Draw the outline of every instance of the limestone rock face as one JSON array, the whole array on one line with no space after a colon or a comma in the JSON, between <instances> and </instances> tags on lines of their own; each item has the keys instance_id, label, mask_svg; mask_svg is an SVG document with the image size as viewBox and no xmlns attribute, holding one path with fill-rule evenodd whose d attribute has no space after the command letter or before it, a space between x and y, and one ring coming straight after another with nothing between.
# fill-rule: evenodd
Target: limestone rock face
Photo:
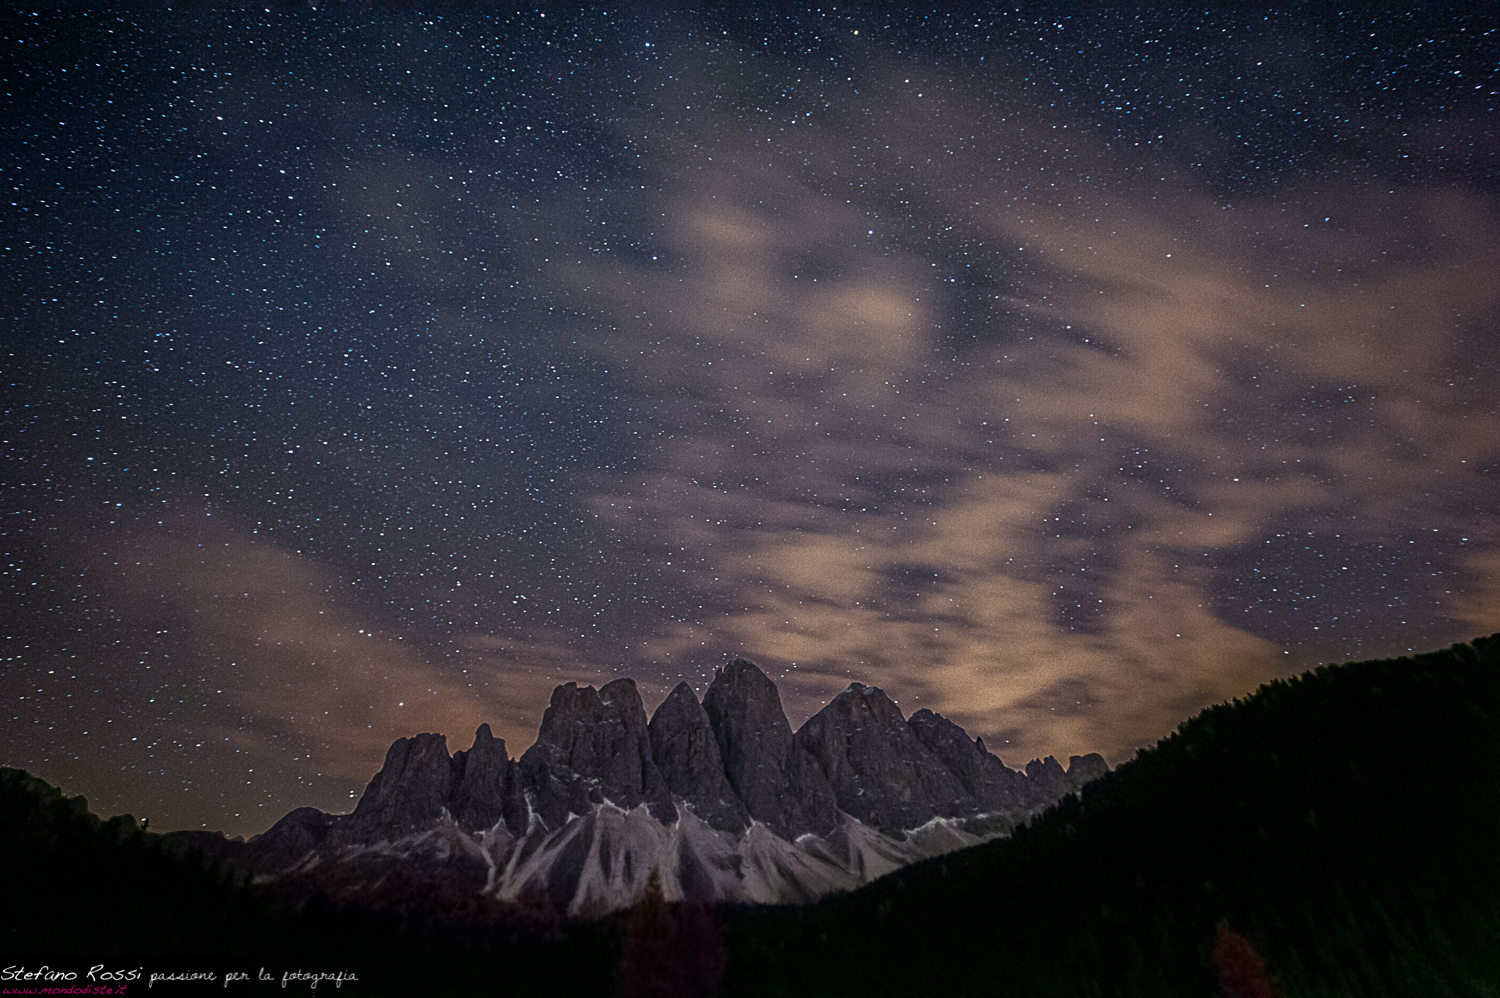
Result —
<instances>
[{"instance_id":1,"label":"limestone rock face","mask_svg":"<svg viewBox=\"0 0 1500 998\"><path fill-rule=\"evenodd\" d=\"M696 814L711 826L722 831L743 831L749 824L749 813L728 779L708 715L687 683L682 681L653 714L648 727L653 757L671 795L690 805Z\"/></svg>"},{"instance_id":2,"label":"limestone rock face","mask_svg":"<svg viewBox=\"0 0 1500 998\"><path fill-rule=\"evenodd\" d=\"M647 720L640 696L632 679L619 679L598 690L569 683L557 688L544 715L537 741L520 759L520 770L526 797L550 828L556 828L566 821L568 814L582 814L607 800L627 810L645 802L660 821L676 814L652 755Z\"/></svg>"},{"instance_id":3,"label":"limestone rock face","mask_svg":"<svg viewBox=\"0 0 1500 998\"><path fill-rule=\"evenodd\" d=\"M973 799L977 810L982 813L1020 814L1026 810L1028 797L1026 777L1008 768L995 756L985 749L982 739L970 740L962 728L948 719L925 708L915 712L907 723L913 733L954 775Z\"/></svg>"},{"instance_id":4,"label":"limestone rock face","mask_svg":"<svg viewBox=\"0 0 1500 998\"><path fill-rule=\"evenodd\" d=\"M895 704L880 689L855 682L814 716L795 735L794 742L814 759L831 786L840 810L879 830L894 833L918 827L934 817L954 817L978 812L976 799L956 775L913 732Z\"/></svg>"},{"instance_id":5,"label":"limestone rock face","mask_svg":"<svg viewBox=\"0 0 1500 998\"><path fill-rule=\"evenodd\" d=\"M329 815L311 808L297 809L247 844L199 833L178 833L177 844L215 857L229 869L286 885L289 897L383 889L378 885L429 882L507 900L542 897L559 911L592 918L634 903L654 870L670 899L765 903L807 901L832 891L851 889L905 864L1000 836L1109 769L1098 754L1071 757L1066 770L1051 756L1014 772L951 721L924 709L905 720L898 706L877 688L854 683L793 734L774 684L755 664L737 659L717 671L701 702L685 682L672 691L649 721L634 681L622 678L598 688L568 683L555 689L533 746L514 760L487 724L478 726L471 748L449 756L444 735L426 734L397 739L351 815Z\"/></svg>"},{"instance_id":6,"label":"limestone rock face","mask_svg":"<svg viewBox=\"0 0 1500 998\"><path fill-rule=\"evenodd\" d=\"M511 764L503 740L494 737L487 722L477 729L473 746L468 750L454 753L451 764L452 789L449 796L448 809L453 819L466 827L490 828L504 815Z\"/></svg>"},{"instance_id":7,"label":"limestone rock face","mask_svg":"<svg viewBox=\"0 0 1500 998\"><path fill-rule=\"evenodd\" d=\"M728 780L751 816L783 838L793 839L804 832L827 833L836 823L836 804L832 788L812 759L794 745L792 732L774 683L754 664L738 659L719 669L705 694L703 706L715 736Z\"/></svg>"},{"instance_id":8,"label":"limestone rock face","mask_svg":"<svg viewBox=\"0 0 1500 998\"><path fill-rule=\"evenodd\" d=\"M370 782L358 803L353 818L356 825L407 830L436 820L443 814L451 782L451 766L445 735L425 733L408 738L399 738L389 749L381 769Z\"/></svg>"}]
</instances>

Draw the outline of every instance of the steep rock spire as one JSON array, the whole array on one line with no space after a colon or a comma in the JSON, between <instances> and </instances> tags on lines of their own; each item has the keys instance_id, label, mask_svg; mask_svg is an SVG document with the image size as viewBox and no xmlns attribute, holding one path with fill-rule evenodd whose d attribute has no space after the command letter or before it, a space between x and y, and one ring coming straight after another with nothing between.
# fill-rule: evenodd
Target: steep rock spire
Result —
<instances>
[{"instance_id":1,"label":"steep rock spire","mask_svg":"<svg viewBox=\"0 0 1500 998\"><path fill-rule=\"evenodd\" d=\"M739 832L749 825L748 812L727 777L717 741L707 714L688 683L682 681L653 713L648 728L654 760L671 794L687 802L698 816L716 829Z\"/></svg>"},{"instance_id":2,"label":"steep rock spire","mask_svg":"<svg viewBox=\"0 0 1500 998\"><path fill-rule=\"evenodd\" d=\"M472 748L454 753L451 764L452 786L447 808L455 821L466 827L483 829L492 827L503 815L510 763L503 739L493 737L489 724L484 723L477 730Z\"/></svg>"},{"instance_id":3,"label":"steep rock spire","mask_svg":"<svg viewBox=\"0 0 1500 998\"><path fill-rule=\"evenodd\" d=\"M755 665L739 658L717 670L702 703L714 733L727 777L750 815L784 838L792 839L805 832L827 833L838 821L833 790L809 754L794 745L792 733L774 683Z\"/></svg>"}]
</instances>

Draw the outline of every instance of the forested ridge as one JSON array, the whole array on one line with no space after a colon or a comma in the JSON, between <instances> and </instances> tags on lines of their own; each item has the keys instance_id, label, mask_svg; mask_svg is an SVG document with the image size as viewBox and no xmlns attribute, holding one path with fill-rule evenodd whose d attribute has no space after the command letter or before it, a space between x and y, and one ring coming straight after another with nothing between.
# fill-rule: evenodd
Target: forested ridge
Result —
<instances>
[{"instance_id":1,"label":"forested ridge","mask_svg":"<svg viewBox=\"0 0 1500 998\"><path fill-rule=\"evenodd\" d=\"M1213 994L1225 961L1224 932L1254 948L1269 978L1291 996L1497 995L1500 984L1500 635L1430 654L1333 666L1270 683L1248 698L1207 709L1166 738L1005 839L899 870L858 892L802 909L747 909L730 914L728 994L911 994L1200 996Z\"/></svg>"}]
</instances>

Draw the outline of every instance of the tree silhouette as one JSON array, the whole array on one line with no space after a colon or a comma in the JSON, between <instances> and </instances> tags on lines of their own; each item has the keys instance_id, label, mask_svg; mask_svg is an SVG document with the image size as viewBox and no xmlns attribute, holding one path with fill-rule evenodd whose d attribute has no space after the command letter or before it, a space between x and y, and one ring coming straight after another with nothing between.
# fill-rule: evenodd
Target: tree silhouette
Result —
<instances>
[{"instance_id":1,"label":"tree silhouette","mask_svg":"<svg viewBox=\"0 0 1500 998\"><path fill-rule=\"evenodd\" d=\"M652 871L642 898L631 911L625 929L617 980L620 998L714 998L727 961L720 925L711 905L691 902L666 903L657 870Z\"/></svg>"}]
</instances>

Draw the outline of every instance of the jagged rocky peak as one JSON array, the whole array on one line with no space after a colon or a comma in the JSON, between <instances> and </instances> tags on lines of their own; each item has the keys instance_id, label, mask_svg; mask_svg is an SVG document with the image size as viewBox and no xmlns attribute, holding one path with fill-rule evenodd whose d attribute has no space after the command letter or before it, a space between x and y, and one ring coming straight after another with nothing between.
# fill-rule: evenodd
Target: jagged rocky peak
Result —
<instances>
[{"instance_id":1,"label":"jagged rocky peak","mask_svg":"<svg viewBox=\"0 0 1500 998\"><path fill-rule=\"evenodd\" d=\"M841 824L840 812L893 837L938 818L1002 815L1016 820L1047 805L1109 769L1100 755L1073 756L1066 771L1052 756L1029 763L1024 774L1010 769L951 721L924 708L907 720L881 689L855 682L793 734L774 683L755 665L739 658L718 670L701 703L686 682L674 689L648 721L635 681L621 678L596 689L570 682L555 689L534 745L517 761L485 723L477 729L472 747L449 757L444 735L422 734L397 740L339 835L399 834L430 825L446 812L460 827L484 831L503 822L511 835L526 835L535 817L554 830L608 802L627 811L644 804L657 821L672 823L683 803L713 830L739 834L756 821L788 842L808 832L825 837ZM271 837L291 847L324 830L300 820Z\"/></svg>"},{"instance_id":2,"label":"jagged rocky peak","mask_svg":"<svg viewBox=\"0 0 1500 998\"><path fill-rule=\"evenodd\" d=\"M1025 771L1030 784L1031 797L1028 802L1034 807L1044 805L1064 796L1079 791L1086 782L1109 771L1104 758L1095 752L1085 756L1072 756L1066 771L1052 755L1042 760L1033 760L1026 765Z\"/></svg>"},{"instance_id":3,"label":"jagged rocky peak","mask_svg":"<svg viewBox=\"0 0 1500 998\"><path fill-rule=\"evenodd\" d=\"M357 825L406 830L427 824L440 817L445 808L451 780L451 763L444 734L423 733L409 738L401 738L391 745L381 769L370 782L357 804L353 817Z\"/></svg>"},{"instance_id":4,"label":"jagged rocky peak","mask_svg":"<svg viewBox=\"0 0 1500 998\"><path fill-rule=\"evenodd\" d=\"M717 830L738 832L744 830L749 824L749 813L728 779L715 735L706 712L688 683L682 681L654 712L648 727L653 756L671 795L684 801L702 819Z\"/></svg>"},{"instance_id":5,"label":"jagged rocky peak","mask_svg":"<svg viewBox=\"0 0 1500 998\"><path fill-rule=\"evenodd\" d=\"M839 809L885 832L894 833L917 827L934 817L954 817L978 812L977 801L950 769L913 732L897 706L882 690L855 682L808 720L795 736L795 743L814 759L834 791Z\"/></svg>"},{"instance_id":6,"label":"jagged rocky peak","mask_svg":"<svg viewBox=\"0 0 1500 998\"><path fill-rule=\"evenodd\" d=\"M1023 775L1006 767L1000 759L986 750L982 738L970 740L962 728L950 720L925 708L915 711L906 724L917 739L940 760L963 786L981 813L1008 813L1024 810L1028 799L1027 781Z\"/></svg>"},{"instance_id":7,"label":"jagged rocky peak","mask_svg":"<svg viewBox=\"0 0 1500 998\"><path fill-rule=\"evenodd\" d=\"M524 809L514 772L515 763L508 758L503 740L494 737L487 723L477 729L472 748L449 755L444 735L427 733L397 740L389 749L381 769L370 782L349 819L349 831L403 832L430 825L445 813L470 829L489 828L503 817L512 820ZM301 840L301 834L278 833L278 839Z\"/></svg>"},{"instance_id":8,"label":"jagged rocky peak","mask_svg":"<svg viewBox=\"0 0 1500 998\"><path fill-rule=\"evenodd\" d=\"M793 839L805 833L827 834L837 823L837 806L832 788L812 757L794 744L792 732L774 683L754 664L738 658L717 670L702 702L718 745L726 776L751 817L785 839Z\"/></svg>"},{"instance_id":9,"label":"jagged rocky peak","mask_svg":"<svg viewBox=\"0 0 1500 998\"><path fill-rule=\"evenodd\" d=\"M570 814L581 814L606 800L627 810L646 802L658 820L668 820L675 814L664 782L653 760L645 710L633 679L616 679L599 690L570 683L557 687L544 715L536 743L519 760L522 779L533 806L551 828L559 827Z\"/></svg>"},{"instance_id":10,"label":"jagged rocky peak","mask_svg":"<svg viewBox=\"0 0 1500 998\"><path fill-rule=\"evenodd\" d=\"M454 753L451 765L452 788L449 795L448 810L453 819L466 827L489 828L504 816L506 791L513 765L507 754L504 740L494 737L486 722L477 729L472 748Z\"/></svg>"},{"instance_id":11,"label":"jagged rocky peak","mask_svg":"<svg viewBox=\"0 0 1500 998\"><path fill-rule=\"evenodd\" d=\"M667 897L756 902L804 901L857 886L905 864L994 838L1108 770L1098 754L1072 757L1066 770L1050 756L1016 773L945 717L920 709L908 720L881 689L854 682L793 734L774 683L752 663L737 659L717 671L701 702L687 683L678 684L648 721L639 692L629 678L595 688L571 683L556 687L532 747L514 761L487 725L479 725L471 747L450 756L443 735L423 734L396 740L352 814L339 816L301 808L249 843L197 844L237 870L287 882L292 893L359 882L376 891L392 871L410 869L506 900L539 893L570 913L591 917L635 903L651 870L659 871Z\"/></svg>"}]
</instances>

